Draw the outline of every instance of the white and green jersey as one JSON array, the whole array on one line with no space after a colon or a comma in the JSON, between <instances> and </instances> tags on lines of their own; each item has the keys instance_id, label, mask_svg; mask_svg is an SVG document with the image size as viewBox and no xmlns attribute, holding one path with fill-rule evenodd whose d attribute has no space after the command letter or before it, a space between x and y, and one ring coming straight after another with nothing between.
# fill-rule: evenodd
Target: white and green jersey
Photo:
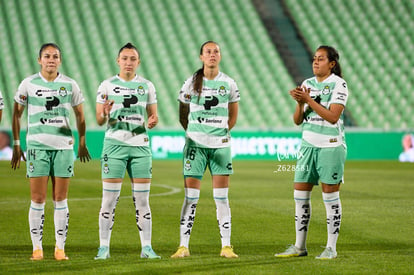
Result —
<instances>
[{"instance_id":1,"label":"white and green jersey","mask_svg":"<svg viewBox=\"0 0 414 275\"><path fill-rule=\"evenodd\" d=\"M343 112L340 116L339 120L334 124L332 124L321 117L306 104L304 105L304 119L302 125L303 134L302 135L302 140L310 146L322 148L329 147L336 147L341 145L346 146L343 119ZM348 96L348 92L347 85L344 79L334 74L332 74L322 82L317 81L316 77L309 78L301 84L307 88L310 88L310 95L314 100L327 109L329 109L331 104L342 104L345 108Z\"/></svg>"},{"instance_id":2,"label":"white and green jersey","mask_svg":"<svg viewBox=\"0 0 414 275\"><path fill-rule=\"evenodd\" d=\"M59 73L55 81L49 82L39 73L38 73L24 79L20 84L14 98L15 102L22 105L27 106L28 123L27 136L27 149L57 150L64 150L73 149L73 145L74 141L70 127L69 117L72 107L76 106L84 102L84 98L77 83L72 79Z\"/></svg>"},{"instance_id":3,"label":"white and green jersey","mask_svg":"<svg viewBox=\"0 0 414 275\"><path fill-rule=\"evenodd\" d=\"M3 97L1 91L0 92L0 109L1 111L4 107L4 102Z\"/></svg>"},{"instance_id":4,"label":"white and green jersey","mask_svg":"<svg viewBox=\"0 0 414 275\"><path fill-rule=\"evenodd\" d=\"M107 100L114 100L114 104L112 107L107 125L107 129L105 135L105 144L128 146L149 146L149 140L146 129L145 124L146 109L147 105L156 104L157 102L155 87L152 82L137 75L132 81L125 81L117 75L102 82L98 89L96 102L102 104Z\"/></svg>"},{"instance_id":5,"label":"white and green jersey","mask_svg":"<svg viewBox=\"0 0 414 275\"><path fill-rule=\"evenodd\" d=\"M212 81L204 77L202 92L200 96L193 88L194 84L193 77L187 79L181 89L178 100L185 104L189 104L188 127L185 135L202 147L213 148L222 148L231 146L230 138L230 132L228 128L228 121L229 117L228 108L228 103L238 102L240 98L239 90L235 81L224 73L220 72Z\"/></svg>"}]
</instances>

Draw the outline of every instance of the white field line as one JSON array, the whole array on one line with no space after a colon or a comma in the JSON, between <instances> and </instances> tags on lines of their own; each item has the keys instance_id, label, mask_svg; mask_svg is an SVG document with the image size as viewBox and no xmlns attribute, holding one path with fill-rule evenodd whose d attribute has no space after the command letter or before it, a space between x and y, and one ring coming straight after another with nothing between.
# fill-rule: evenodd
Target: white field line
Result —
<instances>
[{"instance_id":1,"label":"white field line","mask_svg":"<svg viewBox=\"0 0 414 275\"><path fill-rule=\"evenodd\" d=\"M151 184L151 186L158 187L169 189L170 190L162 193L152 194L150 192L150 197L167 196L172 195L178 193L183 189L181 188L171 187L171 186L160 184ZM74 201L86 201L97 200L101 200L102 198L100 195L99 197L89 198L73 198L69 197L67 202ZM30 201L29 197L28 200L22 201L8 200L4 201L0 201L0 204L19 203L24 203ZM127 196L122 196L119 198L130 198L133 196L131 195Z\"/></svg>"}]
</instances>

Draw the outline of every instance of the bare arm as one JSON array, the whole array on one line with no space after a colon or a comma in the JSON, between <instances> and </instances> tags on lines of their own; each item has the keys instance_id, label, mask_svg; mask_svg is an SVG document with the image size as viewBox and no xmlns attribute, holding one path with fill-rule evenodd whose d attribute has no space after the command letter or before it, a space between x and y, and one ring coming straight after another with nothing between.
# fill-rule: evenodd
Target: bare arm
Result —
<instances>
[{"instance_id":1,"label":"bare arm","mask_svg":"<svg viewBox=\"0 0 414 275\"><path fill-rule=\"evenodd\" d=\"M0 121L1 123L2 115L2 110L0 110Z\"/></svg>"},{"instance_id":2,"label":"bare arm","mask_svg":"<svg viewBox=\"0 0 414 275\"><path fill-rule=\"evenodd\" d=\"M99 125L101 126L106 123L113 105L115 101L111 100L106 100L104 104L98 103L96 105L96 120L98 124Z\"/></svg>"},{"instance_id":3,"label":"bare arm","mask_svg":"<svg viewBox=\"0 0 414 275\"><path fill-rule=\"evenodd\" d=\"M297 126L298 125L302 124L304 117L304 104L298 102L298 104L296 106L295 111L293 117L294 122Z\"/></svg>"},{"instance_id":4,"label":"bare arm","mask_svg":"<svg viewBox=\"0 0 414 275\"><path fill-rule=\"evenodd\" d=\"M147 110L148 120L148 128L151 129L156 126L158 122L157 105L158 104L149 104L151 105L147 105L146 110Z\"/></svg>"},{"instance_id":5,"label":"bare arm","mask_svg":"<svg viewBox=\"0 0 414 275\"><path fill-rule=\"evenodd\" d=\"M230 131L235 125L237 121L238 113L238 102L232 102L234 103L229 103L228 107L229 109L229 116L228 125Z\"/></svg>"},{"instance_id":6,"label":"bare arm","mask_svg":"<svg viewBox=\"0 0 414 275\"><path fill-rule=\"evenodd\" d=\"M179 119L180 123L184 129L185 130L187 130L188 124L188 115L190 110L189 109L189 104L185 104L181 102L180 101L179 110Z\"/></svg>"},{"instance_id":7,"label":"bare arm","mask_svg":"<svg viewBox=\"0 0 414 275\"><path fill-rule=\"evenodd\" d=\"M298 125L302 124L304 117L304 104L306 103L299 98L298 99L297 93L301 92L303 90L299 87L297 87L294 89L289 91L289 93L291 96L297 103L294 114L293 115L293 120L296 125Z\"/></svg>"},{"instance_id":8,"label":"bare arm","mask_svg":"<svg viewBox=\"0 0 414 275\"><path fill-rule=\"evenodd\" d=\"M316 102L313 99L308 103L310 107L324 119L331 123L331 124L335 124L339 119L341 114L344 109L344 106L340 104L331 104L329 108L330 109L327 109L321 105Z\"/></svg>"},{"instance_id":9,"label":"bare arm","mask_svg":"<svg viewBox=\"0 0 414 275\"><path fill-rule=\"evenodd\" d=\"M73 109L75 113L76 121L78 132L79 137L78 152L78 157L80 158L81 162L85 162L90 160L91 159L90 155L86 146L86 124L83 109L83 104L79 104L79 105L73 107Z\"/></svg>"},{"instance_id":10,"label":"bare arm","mask_svg":"<svg viewBox=\"0 0 414 275\"><path fill-rule=\"evenodd\" d=\"M20 120L22 115L25 108L26 107L15 102L14 105L12 121L12 129L13 139L15 140L19 140L20 142ZM20 161L22 158L25 162L27 160L26 159L22 150L21 149L20 144L14 144L13 147L13 153L12 157L11 164L12 169L20 168Z\"/></svg>"}]
</instances>

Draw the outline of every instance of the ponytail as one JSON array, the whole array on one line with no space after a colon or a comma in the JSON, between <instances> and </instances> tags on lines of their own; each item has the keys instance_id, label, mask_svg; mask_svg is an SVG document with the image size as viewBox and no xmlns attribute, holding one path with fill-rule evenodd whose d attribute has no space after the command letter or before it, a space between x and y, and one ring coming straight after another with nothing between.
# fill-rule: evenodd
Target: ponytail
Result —
<instances>
[{"instance_id":1,"label":"ponytail","mask_svg":"<svg viewBox=\"0 0 414 275\"><path fill-rule=\"evenodd\" d=\"M203 67L199 69L194 73L193 78L193 90L197 93L199 98L200 98L202 91L203 82L204 72L204 65Z\"/></svg>"}]
</instances>

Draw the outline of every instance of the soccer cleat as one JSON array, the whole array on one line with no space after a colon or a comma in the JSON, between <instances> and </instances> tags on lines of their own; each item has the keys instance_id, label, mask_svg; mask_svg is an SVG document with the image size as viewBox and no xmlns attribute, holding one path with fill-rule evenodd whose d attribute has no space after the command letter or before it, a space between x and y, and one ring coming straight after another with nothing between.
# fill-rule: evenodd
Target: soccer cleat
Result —
<instances>
[{"instance_id":1,"label":"soccer cleat","mask_svg":"<svg viewBox=\"0 0 414 275\"><path fill-rule=\"evenodd\" d=\"M155 259L160 259L161 257L154 252L151 246L147 245L149 246L145 246L142 248L140 257L142 258Z\"/></svg>"},{"instance_id":2,"label":"soccer cleat","mask_svg":"<svg viewBox=\"0 0 414 275\"><path fill-rule=\"evenodd\" d=\"M173 258L180 258L189 257L190 255L189 249L187 247L181 246L180 246L176 252L170 257Z\"/></svg>"},{"instance_id":3,"label":"soccer cleat","mask_svg":"<svg viewBox=\"0 0 414 275\"><path fill-rule=\"evenodd\" d=\"M34 250L30 259L30 260L35 261L43 260L43 250L41 249L38 249Z\"/></svg>"},{"instance_id":4,"label":"soccer cleat","mask_svg":"<svg viewBox=\"0 0 414 275\"><path fill-rule=\"evenodd\" d=\"M233 248L232 246L226 246L222 247L221 251L220 256L227 258L238 258L238 255L234 253Z\"/></svg>"},{"instance_id":5,"label":"soccer cleat","mask_svg":"<svg viewBox=\"0 0 414 275\"><path fill-rule=\"evenodd\" d=\"M97 256L95 256L94 260L104 260L109 258L110 256L109 251L109 247L107 246L102 246L100 247L99 247Z\"/></svg>"},{"instance_id":6,"label":"soccer cleat","mask_svg":"<svg viewBox=\"0 0 414 275\"><path fill-rule=\"evenodd\" d=\"M317 255L316 259L324 260L328 260L337 258L337 252L335 251L330 247L326 247L324 251L318 256Z\"/></svg>"},{"instance_id":7,"label":"soccer cleat","mask_svg":"<svg viewBox=\"0 0 414 275\"><path fill-rule=\"evenodd\" d=\"M59 249L55 248L54 256L57 261L68 260L70 259L65 255L65 253L63 249Z\"/></svg>"},{"instance_id":8,"label":"soccer cleat","mask_svg":"<svg viewBox=\"0 0 414 275\"><path fill-rule=\"evenodd\" d=\"M298 249L295 245L290 245L284 252L275 254L275 257L281 258L296 257L307 256L308 254L306 249L300 250L302 249Z\"/></svg>"}]
</instances>

